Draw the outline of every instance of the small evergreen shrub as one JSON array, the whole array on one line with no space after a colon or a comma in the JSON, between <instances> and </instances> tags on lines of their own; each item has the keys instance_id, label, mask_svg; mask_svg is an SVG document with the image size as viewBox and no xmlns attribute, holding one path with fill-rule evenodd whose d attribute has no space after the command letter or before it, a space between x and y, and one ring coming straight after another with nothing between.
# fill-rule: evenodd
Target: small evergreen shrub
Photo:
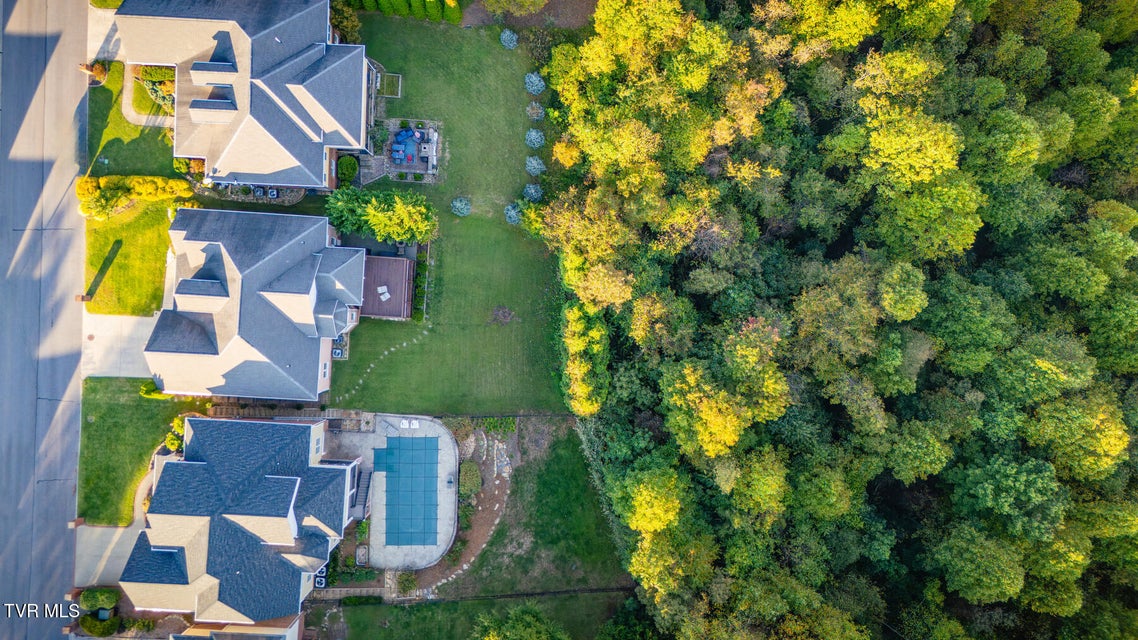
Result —
<instances>
[{"instance_id":1,"label":"small evergreen shrub","mask_svg":"<svg viewBox=\"0 0 1138 640\"><path fill-rule=\"evenodd\" d=\"M472 209L470 199L463 197L457 197L452 200L451 205L451 210L453 214L459 217L465 217L470 215Z\"/></svg>"},{"instance_id":2,"label":"small evergreen shrub","mask_svg":"<svg viewBox=\"0 0 1138 640\"><path fill-rule=\"evenodd\" d=\"M179 157L175 157L173 160L173 167L176 172L180 174L185 174L190 172L190 162L189 158Z\"/></svg>"},{"instance_id":3,"label":"small evergreen shrub","mask_svg":"<svg viewBox=\"0 0 1138 640\"><path fill-rule=\"evenodd\" d=\"M522 193L524 199L530 202L536 202L540 201L543 195L543 190L539 184L535 183L530 183L525 185Z\"/></svg>"},{"instance_id":4,"label":"small evergreen shrub","mask_svg":"<svg viewBox=\"0 0 1138 640\"><path fill-rule=\"evenodd\" d=\"M147 399L166 400L170 399L174 396L166 394L158 390L156 383L151 379L144 382L140 388L140 396Z\"/></svg>"},{"instance_id":5,"label":"small evergreen shrub","mask_svg":"<svg viewBox=\"0 0 1138 640\"><path fill-rule=\"evenodd\" d=\"M376 11L381 10L381 3L377 0L362 0L362 2L358 2L361 6L355 8L361 8L365 11ZM356 2L353 2L353 6L358 3Z\"/></svg>"},{"instance_id":6,"label":"small evergreen shrub","mask_svg":"<svg viewBox=\"0 0 1138 640\"><path fill-rule=\"evenodd\" d=\"M475 507L470 504L461 504L458 511L459 530L466 531L472 527L472 519L475 512Z\"/></svg>"},{"instance_id":7,"label":"small evergreen shrub","mask_svg":"<svg viewBox=\"0 0 1138 640\"><path fill-rule=\"evenodd\" d=\"M359 166L358 161L354 156L341 156L337 162L337 177L340 182L349 183L355 178L358 173Z\"/></svg>"},{"instance_id":8,"label":"small evergreen shrub","mask_svg":"<svg viewBox=\"0 0 1138 640\"><path fill-rule=\"evenodd\" d=\"M510 29L506 28L500 33L499 40L503 47L509 50L513 50L517 48L518 44L518 34Z\"/></svg>"},{"instance_id":9,"label":"small evergreen shrub","mask_svg":"<svg viewBox=\"0 0 1138 640\"><path fill-rule=\"evenodd\" d=\"M507 205L504 210L505 219L509 224L518 225L521 221L521 207L515 202Z\"/></svg>"},{"instance_id":10,"label":"small evergreen shrub","mask_svg":"<svg viewBox=\"0 0 1138 640\"><path fill-rule=\"evenodd\" d=\"M423 174L417 173L415 174L414 175L414 181L419 182L423 181L425 179L424 178Z\"/></svg>"},{"instance_id":11,"label":"small evergreen shrub","mask_svg":"<svg viewBox=\"0 0 1138 640\"><path fill-rule=\"evenodd\" d=\"M404 119L400 121L400 128L403 129L407 128L411 125L409 121Z\"/></svg>"},{"instance_id":12,"label":"small evergreen shrub","mask_svg":"<svg viewBox=\"0 0 1138 640\"><path fill-rule=\"evenodd\" d=\"M403 180L405 180L407 176L408 175L404 172L399 172L397 175L398 179Z\"/></svg>"},{"instance_id":13,"label":"small evergreen shrub","mask_svg":"<svg viewBox=\"0 0 1138 640\"><path fill-rule=\"evenodd\" d=\"M525 163L525 169L528 174L535 177L538 176L546 171L546 167L541 158L535 155L531 155L526 158Z\"/></svg>"},{"instance_id":14,"label":"small evergreen shrub","mask_svg":"<svg viewBox=\"0 0 1138 640\"><path fill-rule=\"evenodd\" d=\"M410 0L410 8L412 16L419 19L425 19L427 15L426 13L425 0Z\"/></svg>"},{"instance_id":15,"label":"small evergreen shrub","mask_svg":"<svg viewBox=\"0 0 1138 640\"><path fill-rule=\"evenodd\" d=\"M369 539L370 527L370 521L366 519L357 523L356 534L357 543L367 543Z\"/></svg>"},{"instance_id":16,"label":"small evergreen shrub","mask_svg":"<svg viewBox=\"0 0 1138 640\"><path fill-rule=\"evenodd\" d=\"M378 10L385 15L394 15L394 4L392 0L375 0ZM365 1L365 8L366 6L366 0Z\"/></svg>"},{"instance_id":17,"label":"small evergreen shrub","mask_svg":"<svg viewBox=\"0 0 1138 640\"><path fill-rule=\"evenodd\" d=\"M534 121L541 121L545 116L545 111L541 104L535 101L531 101L526 109L526 113L529 118Z\"/></svg>"},{"instance_id":18,"label":"small evergreen shrub","mask_svg":"<svg viewBox=\"0 0 1138 640\"><path fill-rule=\"evenodd\" d=\"M480 468L476 462L472 460L467 460L460 463L458 495L461 500L468 500L482 490L482 480Z\"/></svg>"},{"instance_id":19,"label":"small evergreen shrub","mask_svg":"<svg viewBox=\"0 0 1138 640\"><path fill-rule=\"evenodd\" d=\"M80 607L86 610L110 609L116 606L121 597L121 592L113 588L90 588L83 591L80 596L79 601Z\"/></svg>"},{"instance_id":20,"label":"small evergreen shrub","mask_svg":"<svg viewBox=\"0 0 1138 640\"><path fill-rule=\"evenodd\" d=\"M531 128L525 133L525 144L531 148L536 149L543 147L545 143L545 137L543 132L539 129Z\"/></svg>"},{"instance_id":21,"label":"small evergreen shrub","mask_svg":"<svg viewBox=\"0 0 1138 640\"><path fill-rule=\"evenodd\" d=\"M546 89L546 84L544 80L538 72L531 72L526 74L524 79L526 91L532 95L536 96L542 93Z\"/></svg>"},{"instance_id":22,"label":"small evergreen shrub","mask_svg":"<svg viewBox=\"0 0 1138 640\"><path fill-rule=\"evenodd\" d=\"M457 539L444 556L444 558L449 565L456 565L461 559L462 554L467 545L467 541L464 539Z\"/></svg>"},{"instance_id":23,"label":"small evergreen shrub","mask_svg":"<svg viewBox=\"0 0 1138 640\"><path fill-rule=\"evenodd\" d=\"M442 20L442 5L441 0L425 0L425 5L427 17L428 20L437 22Z\"/></svg>"}]
</instances>

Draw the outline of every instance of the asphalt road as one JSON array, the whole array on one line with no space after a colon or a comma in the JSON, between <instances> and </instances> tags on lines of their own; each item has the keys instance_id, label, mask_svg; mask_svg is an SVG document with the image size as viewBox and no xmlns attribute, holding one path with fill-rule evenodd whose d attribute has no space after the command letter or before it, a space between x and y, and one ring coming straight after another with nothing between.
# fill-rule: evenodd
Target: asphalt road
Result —
<instances>
[{"instance_id":1,"label":"asphalt road","mask_svg":"<svg viewBox=\"0 0 1138 640\"><path fill-rule=\"evenodd\" d=\"M73 296L83 291L84 229L72 191L78 168L79 138L85 127L85 77L75 68L85 58L87 3L83 0L0 0L3 28L0 52L0 265L4 270L0 286L0 604L37 604L36 615L5 606L0 612L0 639L46 639L58 637L66 619L44 617L45 605L60 605L73 580L74 532L66 527L75 514L76 473L80 427L80 377L81 311Z\"/></svg>"}]
</instances>

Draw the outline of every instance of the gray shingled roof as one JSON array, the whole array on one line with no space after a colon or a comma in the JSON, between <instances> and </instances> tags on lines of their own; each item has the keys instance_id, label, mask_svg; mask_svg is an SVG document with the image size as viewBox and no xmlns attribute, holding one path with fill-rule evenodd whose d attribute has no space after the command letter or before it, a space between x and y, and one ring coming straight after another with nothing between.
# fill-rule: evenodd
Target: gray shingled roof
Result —
<instances>
[{"instance_id":1,"label":"gray shingled roof","mask_svg":"<svg viewBox=\"0 0 1138 640\"><path fill-rule=\"evenodd\" d=\"M175 253L175 288L172 305L161 312L145 349L149 365L162 389L190 395L212 395L314 401L320 396L322 356L327 357L321 338L337 338L347 327L347 305L360 305L363 293L364 250L327 246L327 219L320 217L182 208L171 225L170 233ZM307 296L315 288L315 301Z\"/></svg>"},{"instance_id":2,"label":"gray shingled roof","mask_svg":"<svg viewBox=\"0 0 1138 640\"><path fill-rule=\"evenodd\" d=\"M174 155L205 158L207 175L217 181L323 187L325 148L365 149L368 108L367 75L370 69L362 45L332 45L327 42L329 4L322 0L125 0L117 12L116 19L127 62L176 65Z\"/></svg>"},{"instance_id":3,"label":"gray shingled roof","mask_svg":"<svg viewBox=\"0 0 1138 640\"><path fill-rule=\"evenodd\" d=\"M304 572L281 554L297 554L325 561L343 533L348 467L335 465L309 466L311 425L303 424L188 418L184 460L165 464L148 511L153 514L206 516L210 518L206 572L219 581L218 600L255 621L294 615L299 611L299 596ZM161 584L188 584L185 555L180 547L168 552L152 549L146 529L139 536L123 574L122 581ZM298 526L292 546L266 545L260 538L225 516L244 515L287 517L291 511ZM319 528L302 524L311 515L337 534L334 540Z\"/></svg>"}]
</instances>

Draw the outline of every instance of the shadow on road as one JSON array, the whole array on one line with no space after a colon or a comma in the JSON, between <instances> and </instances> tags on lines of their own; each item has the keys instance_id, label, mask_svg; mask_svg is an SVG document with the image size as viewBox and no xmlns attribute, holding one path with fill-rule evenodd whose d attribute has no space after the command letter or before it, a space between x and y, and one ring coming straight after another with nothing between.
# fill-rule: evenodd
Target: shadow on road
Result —
<instances>
[{"instance_id":1,"label":"shadow on road","mask_svg":"<svg viewBox=\"0 0 1138 640\"><path fill-rule=\"evenodd\" d=\"M114 240L102 262L98 271L92 281L86 292L87 298L93 298L121 249L123 244L122 238Z\"/></svg>"}]
</instances>

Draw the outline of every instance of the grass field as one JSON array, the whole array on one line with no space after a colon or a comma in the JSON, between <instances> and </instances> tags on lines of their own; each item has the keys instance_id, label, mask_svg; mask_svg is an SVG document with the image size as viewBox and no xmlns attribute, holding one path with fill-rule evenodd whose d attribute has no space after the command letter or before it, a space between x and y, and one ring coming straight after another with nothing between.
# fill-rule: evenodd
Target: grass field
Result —
<instances>
[{"instance_id":1,"label":"grass field","mask_svg":"<svg viewBox=\"0 0 1138 640\"><path fill-rule=\"evenodd\" d=\"M463 640L469 637L475 623L480 615L503 615L510 609L521 604L522 600L499 600L495 601L470 601L420 604L407 607L380 605L353 606L342 609L349 631L348 640L379 640L413 638L417 640ZM600 626L611 617L628 595L623 593L602 593L540 597L530 600L552 621L564 628L574 640L593 640Z\"/></svg>"},{"instance_id":2,"label":"grass field","mask_svg":"<svg viewBox=\"0 0 1138 640\"><path fill-rule=\"evenodd\" d=\"M631 586L631 579L622 567L596 492L590 481L586 464L575 433L567 432L553 441L544 459L519 466L511 482L511 491L505 514L486 547L462 576L440 588L441 597L483 596L514 593L531 593L565 589Z\"/></svg>"},{"instance_id":3,"label":"grass field","mask_svg":"<svg viewBox=\"0 0 1138 640\"><path fill-rule=\"evenodd\" d=\"M83 381L82 424L78 478L78 515L91 524L126 525L131 523L135 490L146 473L151 454L163 440L172 419L182 412L204 410L203 402L146 399L139 396L139 390L145 379L119 378L89 378Z\"/></svg>"},{"instance_id":4,"label":"grass field","mask_svg":"<svg viewBox=\"0 0 1138 640\"><path fill-rule=\"evenodd\" d=\"M351 333L351 360L335 364L332 394L333 405L397 412L474 415L558 412L566 411L557 386L557 360L553 339L560 300L552 258L541 243L503 221L502 206L515 199L527 177L523 169L526 98L522 82L526 67L524 55L502 49L493 30L472 29L364 14L363 31L371 56L382 61L391 73L403 73L403 98L387 100L389 117L441 119L449 156L442 185L417 187L439 208L441 237L431 246L435 263L427 324L365 321ZM449 201L456 195L470 196L475 214L460 220L449 213ZM494 308L501 306L517 315L506 325L491 323Z\"/></svg>"},{"instance_id":5,"label":"grass field","mask_svg":"<svg viewBox=\"0 0 1138 640\"><path fill-rule=\"evenodd\" d=\"M86 277L87 293L93 297L86 307L90 313L145 316L151 315L160 308L162 302L166 255L169 243L167 231L169 225L167 211L172 201L137 202L131 209L103 221L88 220L86 233L87 251Z\"/></svg>"},{"instance_id":6,"label":"grass field","mask_svg":"<svg viewBox=\"0 0 1138 640\"><path fill-rule=\"evenodd\" d=\"M163 129L139 127L126 121L121 112L121 97L124 78L124 66L120 61L109 64L107 79L103 85L89 89L88 104L88 142L89 174L94 176L111 175L159 175L176 177L172 164L172 148Z\"/></svg>"}]
</instances>

